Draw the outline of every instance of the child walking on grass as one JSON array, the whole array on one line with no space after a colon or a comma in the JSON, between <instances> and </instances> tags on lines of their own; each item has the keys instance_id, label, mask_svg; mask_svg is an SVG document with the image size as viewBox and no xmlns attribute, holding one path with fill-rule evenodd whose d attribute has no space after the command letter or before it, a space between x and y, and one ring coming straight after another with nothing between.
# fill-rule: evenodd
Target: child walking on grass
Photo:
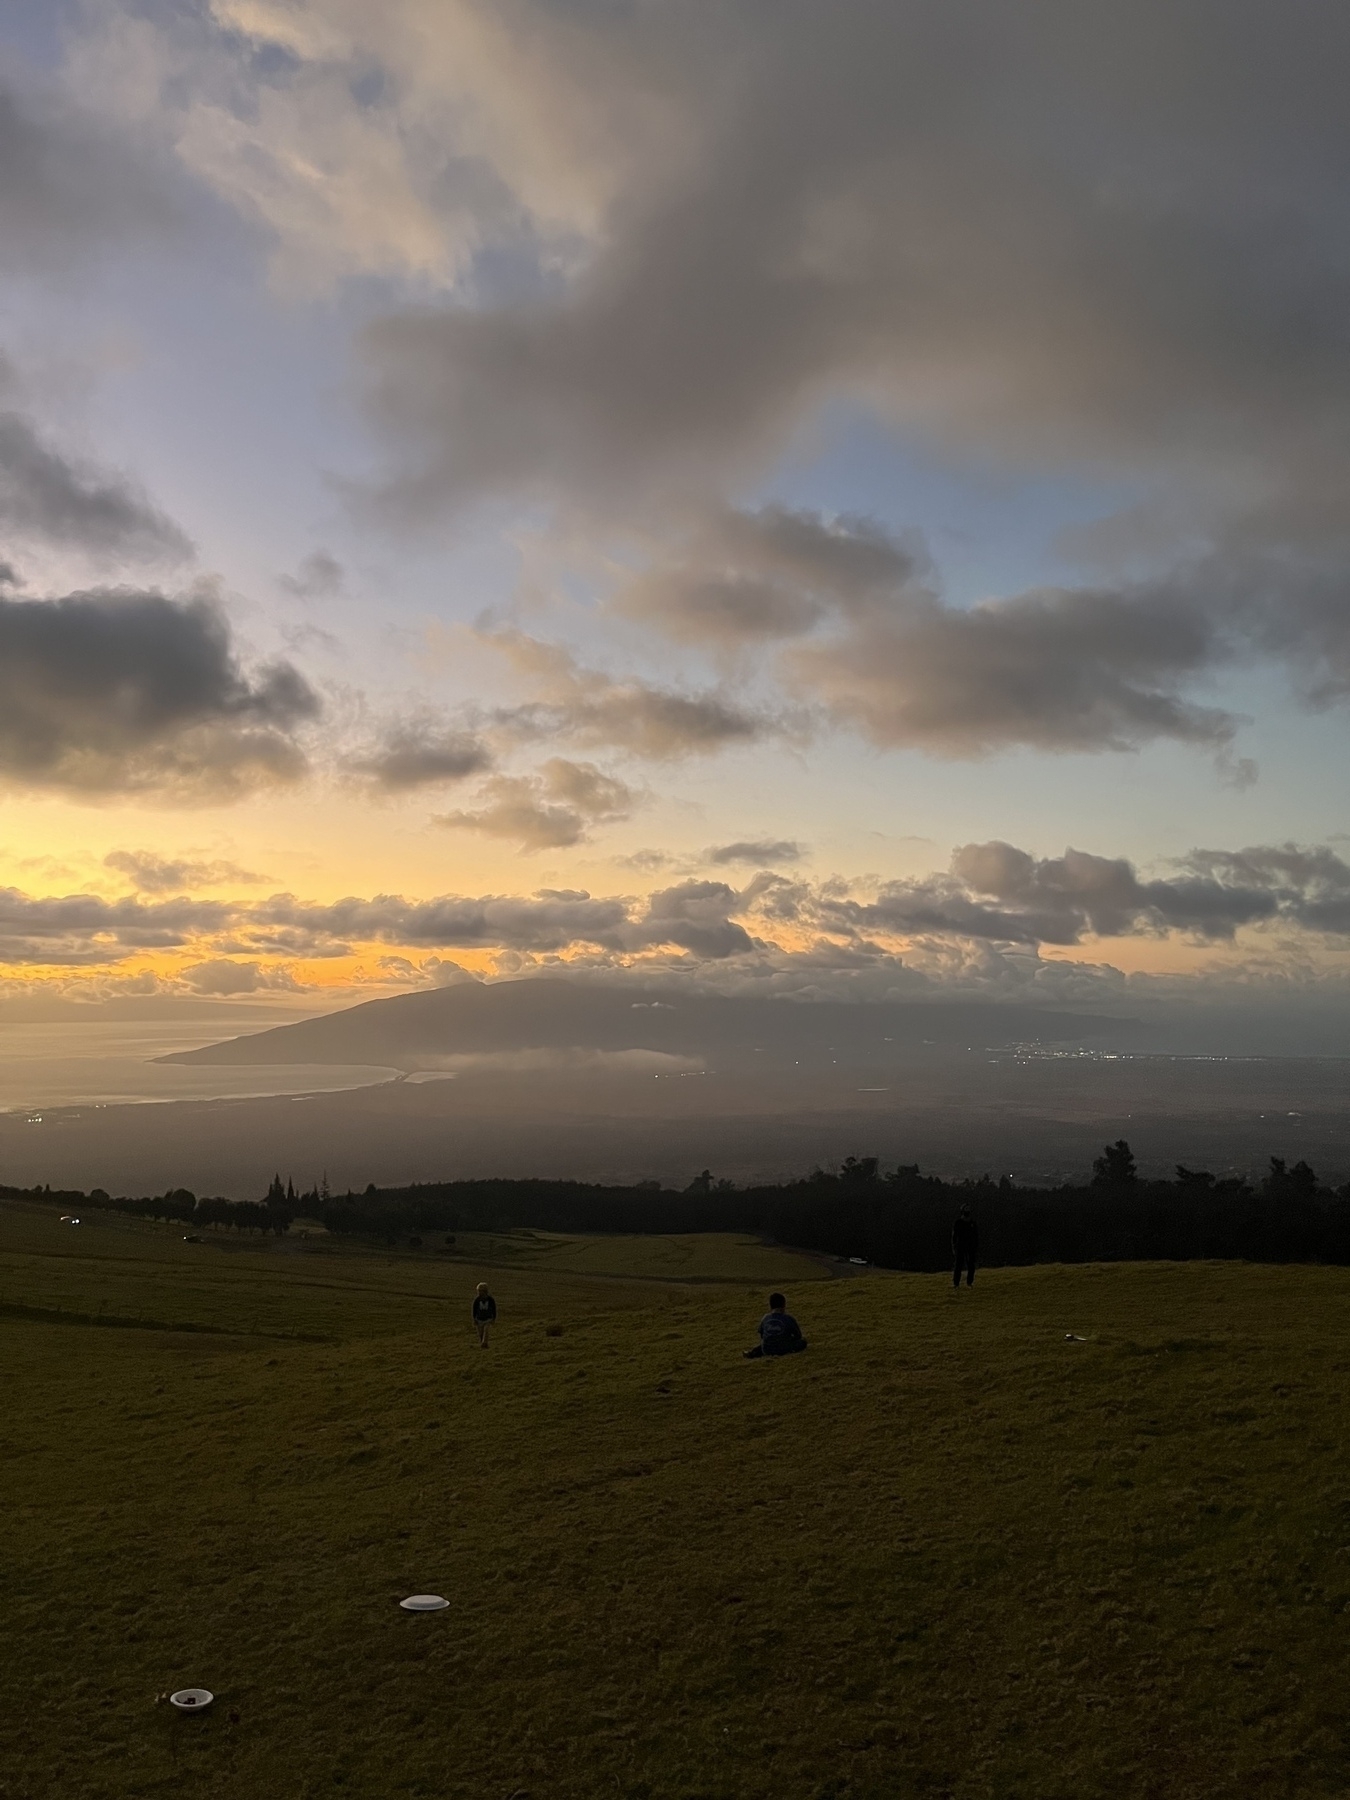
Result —
<instances>
[{"instance_id":1,"label":"child walking on grass","mask_svg":"<svg viewBox=\"0 0 1350 1800\"><path fill-rule=\"evenodd\" d=\"M477 1286L472 1306L472 1317L476 1329L480 1347L484 1348L488 1347L489 1330L497 1315L496 1301L490 1294L487 1282L479 1282Z\"/></svg>"}]
</instances>

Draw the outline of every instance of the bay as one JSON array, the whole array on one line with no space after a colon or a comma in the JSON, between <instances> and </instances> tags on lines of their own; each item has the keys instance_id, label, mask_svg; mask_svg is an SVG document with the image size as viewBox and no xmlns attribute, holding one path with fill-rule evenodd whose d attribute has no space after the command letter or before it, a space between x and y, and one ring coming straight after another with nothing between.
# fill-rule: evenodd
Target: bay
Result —
<instances>
[{"instance_id":1,"label":"bay","mask_svg":"<svg viewBox=\"0 0 1350 1800\"><path fill-rule=\"evenodd\" d=\"M397 1072L382 1066L353 1064L223 1066L158 1064L155 1058L217 1042L224 1034L216 1021L102 1020L54 1023L0 1023L0 1113L40 1114L44 1109L113 1106L331 1092L394 1080ZM230 1027L228 1036L245 1035L268 1026Z\"/></svg>"}]
</instances>

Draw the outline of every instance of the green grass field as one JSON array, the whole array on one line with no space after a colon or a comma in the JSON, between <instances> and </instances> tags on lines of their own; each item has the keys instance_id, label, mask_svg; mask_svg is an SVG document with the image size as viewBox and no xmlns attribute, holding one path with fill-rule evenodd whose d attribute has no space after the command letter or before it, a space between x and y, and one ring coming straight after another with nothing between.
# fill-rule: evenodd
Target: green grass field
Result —
<instances>
[{"instance_id":1,"label":"green grass field","mask_svg":"<svg viewBox=\"0 0 1350 1800\"><path fill-rule=\"evenodd\" d=\"M1350 1363L1350 1271L1207 1264L994 1270L957 1296L939 1276L831 1278L813 1261L741 1239L462 1238L452 1254L380 1255L327 1241L184 1245L179 1232L115 1216L62 1227L50 1211L0 1205L1 1466L0 1793L7 1800L156 1796L281 1800L335 1796L834 1798L1346 1795L1350 1790L1350 1471L1343 1392ZM771 1282L784 1283L813 1348L784 1364L742 1361ZM466 1311L478 1275L491 1278L502 1316L490 1351L477 1350ZM174 1717L155 1695L194 1683L220 1696L206 1717ZM448 1611L410 1617L395 1602L420 1589L445 1594Z\"/></svg>"}]
</instances>

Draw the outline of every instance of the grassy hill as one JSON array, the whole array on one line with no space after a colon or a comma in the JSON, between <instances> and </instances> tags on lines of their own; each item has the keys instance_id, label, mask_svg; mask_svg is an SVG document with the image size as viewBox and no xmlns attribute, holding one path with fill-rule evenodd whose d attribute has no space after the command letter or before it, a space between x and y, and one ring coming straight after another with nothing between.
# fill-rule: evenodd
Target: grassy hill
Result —
<instances>
[{"instance_id":1,"label":"grassy hill","mask_svg":"<svg viewBox=\"0 0 1350 1800\"><path fill-rule=\"evenodd\" d=\"M895 1797L1334 1796L1350 1788L1345 1699L1350 1662L1350 1474L1343 1397L1350 1352L1350 1270L1198 1264L993 1271L957 1296L940 1276L824 1278L820 1266L747 1240L487 1239L421 1255L382 1256L325 1240L184 1245L180 1234L117 1216L63 1227L48 1209L0 1206L0 1343L3 1347L0 1794L6 1800L140 1796L307 1800L320 1795L889 1799ZM784 1281L813 1349L780 1365L742 1362L769 1281ZM480 1272L491 1278L503 1315L490 1351L475 1348L466 1303ZM199 1682L221 1696L207 1717L175 1718L155 1694ZM449 1611L413 1618L395 1603L418 1589L444 1593Z\"/></svg>"}]
</instances>

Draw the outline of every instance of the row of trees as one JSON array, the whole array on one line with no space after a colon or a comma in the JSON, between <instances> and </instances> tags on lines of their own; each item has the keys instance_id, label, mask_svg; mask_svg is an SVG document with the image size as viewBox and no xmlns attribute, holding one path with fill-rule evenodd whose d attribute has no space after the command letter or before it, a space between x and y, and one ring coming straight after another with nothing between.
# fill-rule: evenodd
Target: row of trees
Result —
<instances>
[{"instance_id":1,"label":"row of trees","mask_svg":"<svg viewBox=\"0 0 1350 1800\"><path fill-rule=\"evenodd\" d=\"M981 1260L988 1264L1207 1258L1350 1263L1350 1188L1327 1189L1308 1165L1272 1159L1266 1178L1257 1184L1178 1166L1173 1180L1142 1180L1127 1142L1106 1146L1088 1183L1039 1188L986 1178L953 1182L922 1174L914 1164L883 1171L876 1158L848 1158L839 1170L816 1169L797 1182L739 1187L704 1171L680 1192L651 1183L617 1186L560 1181L464 1180L331 1196L326 1181L303 1194L276 1178L261 1203L194 1198L186 1189L139 1201L37 1191L35 1196L68 1206L103 1206L195 1226L224 1225L243 1230L284 1232L296 1217L313 1217L333 1233L393 1244L432 1233L530 1228L550 1231L668 1233L731 1230L761 1233L787 1245L904 1269L931 1270L949 1265L951 1223L959 1207L970 1206L979 1223Z\"/></svg>"},{"instance_id":2,"label":"row of trees","mask_svg":"<svg viewBox=\"0 0 1350 1800\"><path fill-rule=\"evenodd\" d=\"M50 1186L29 1190L0 1186L0 1197L36 1199L55 1204L75 1213L81 1210L113 1210L162 1222L177 1222L192 1227L224 1226L242 1232L284 1234L296 1218L312 1211L306 1202L319 1196L298 1196L291 1182L284 1189L277 1177L263 1202L237 1201L222 1197L200 1197L181 1187L156 1196L113 1198L101 1187L89 1191L53 1191Z\"/></svg>"}]
</instances>

